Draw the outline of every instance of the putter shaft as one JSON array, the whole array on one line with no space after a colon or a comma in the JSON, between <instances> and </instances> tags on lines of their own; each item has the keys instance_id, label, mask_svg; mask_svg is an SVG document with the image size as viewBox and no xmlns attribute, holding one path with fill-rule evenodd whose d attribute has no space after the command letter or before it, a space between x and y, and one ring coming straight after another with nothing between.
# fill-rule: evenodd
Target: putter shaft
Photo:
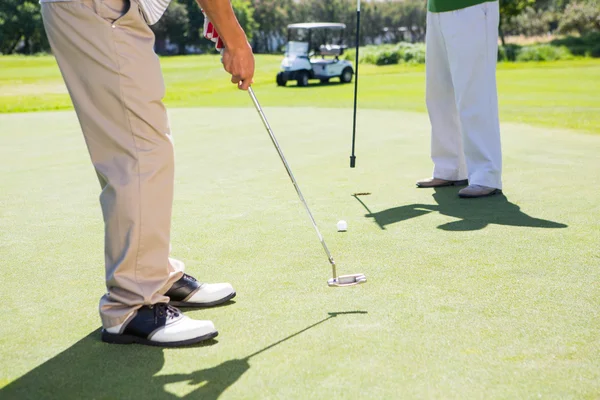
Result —
<instances>
[{"instance_id":1,"label":"putter shaft","mask_svg":"<svg viewBox=\"0 0 600 400\"><path fill-rule=\"evenodd\" d=\"M300 199L310 219L325 252L332 267L333 279L337 279L337 275L335 262L319 230L312 214L305 200L289 166L277 141L259 102L254 93L252 87L248 87L248 92L254 104L257 111L258 112L265 127L268 132L272 142L276 149L281 159Z\"/></svg>"}]
</instances>

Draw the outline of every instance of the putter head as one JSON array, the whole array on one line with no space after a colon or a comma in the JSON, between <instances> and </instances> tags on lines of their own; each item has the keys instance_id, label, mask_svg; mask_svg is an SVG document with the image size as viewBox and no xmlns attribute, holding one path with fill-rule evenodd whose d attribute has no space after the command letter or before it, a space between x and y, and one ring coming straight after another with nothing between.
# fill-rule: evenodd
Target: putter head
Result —
<instances>
[{"instance_id":1,"label":"putter head","mask_svg":"<svg viewBox=\"0 0 600 400\"><path fill-rule=\"evenodd\" d=\"M333 287L341 287L352 286L364 283L367 281L366 275L358 273L360 274L345 275L339 276L336 278L332 278L328 280L328 286Z\"/></svg>"}]
</instances>

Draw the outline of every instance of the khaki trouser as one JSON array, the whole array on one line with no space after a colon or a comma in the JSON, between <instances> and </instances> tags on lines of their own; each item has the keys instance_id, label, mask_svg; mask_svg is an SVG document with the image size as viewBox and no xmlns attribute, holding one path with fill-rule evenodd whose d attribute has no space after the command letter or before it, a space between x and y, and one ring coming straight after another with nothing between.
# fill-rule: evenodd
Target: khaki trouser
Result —
<instances>
[{"instance_id":1,"label":"khaki trouser","mask_svg":"<svg viewBox=\"0 0 600 400\"><path fill-rule=\"evenodd\" d=\"M105 224L105 257L107 293L100 300L100 314L104 328L121 324L131 312L143 305L168 301L164 294L182 274L183 264L169 258L170 230L174 177L174 160L172 140L166 111L162 101L165 89L159 61L153 49L154 35L142 18L136 0L76 0L65 2L42 3L42 14L47 35L74 105L92 161L102 188L100 201Z\"/></svg>"}]
</instances>

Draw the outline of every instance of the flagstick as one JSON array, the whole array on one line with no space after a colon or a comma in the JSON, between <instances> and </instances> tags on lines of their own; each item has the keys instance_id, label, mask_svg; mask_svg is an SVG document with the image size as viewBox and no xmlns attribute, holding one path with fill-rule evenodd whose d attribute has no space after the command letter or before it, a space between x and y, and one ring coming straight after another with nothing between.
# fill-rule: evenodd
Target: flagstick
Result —
<instances>
[{"instance_id":1,"label":"flagstick","mask_svg":"<svg viewBox=\"0 0 600 400\"><path fill-rule=\"evenodd\" d=\"M357 108L357 97L358 81L359 59L359 50L360 16L360 0L357 0L357 17L356 40L355 70L354 102L353 126L352 143L352 153L350 157L350 167L354 169L356 160L355 151L356 122Z\"/></svg>"}]
</instances>

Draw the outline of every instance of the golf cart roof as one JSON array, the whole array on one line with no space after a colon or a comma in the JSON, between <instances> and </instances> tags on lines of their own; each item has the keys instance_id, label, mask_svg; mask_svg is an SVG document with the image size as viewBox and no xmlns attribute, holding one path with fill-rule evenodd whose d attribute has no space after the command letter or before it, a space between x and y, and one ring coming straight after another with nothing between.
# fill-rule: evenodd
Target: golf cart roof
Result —
<instances>
[{"instance_id":1,"label":"golf cart roof","mask_svg":"<svg viewBox=\"0 0 600 400\"><path fill-rule=\"evenodd\" d=\"M289 29L345 29L346 25L342 23L315 22L317 23L299 23L291 24L286 27Z\"/></svg>"}]
</instances>

